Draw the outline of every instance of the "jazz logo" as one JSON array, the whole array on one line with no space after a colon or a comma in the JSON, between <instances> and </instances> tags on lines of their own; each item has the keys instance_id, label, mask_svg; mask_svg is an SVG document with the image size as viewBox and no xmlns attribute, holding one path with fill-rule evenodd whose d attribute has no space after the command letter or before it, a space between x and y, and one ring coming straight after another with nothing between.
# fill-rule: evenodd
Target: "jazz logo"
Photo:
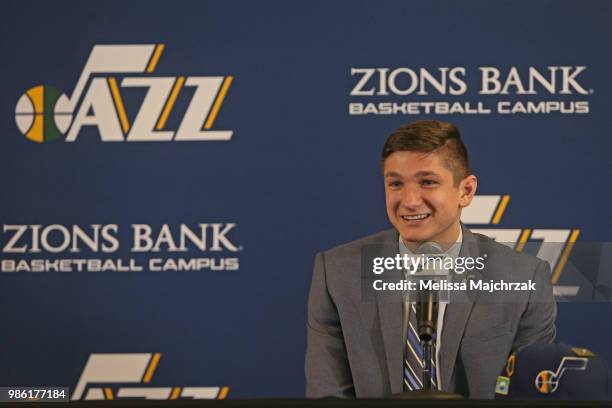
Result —
<instances>
[{"instance_id":1,"label":"jazz logo","mask_svg":"<svg viewBox=\"0 0 612 408\"><path fill-rule=\"evenodd\" d=\"M588 363L588 359L581 357L564 357L558 367L556 371L546 370L540 371L536 377L535 381L535 385L539 392L545 394L549 394L555 392L563 375L566 370L586 370Z\"/></svg>"},{"instance_id":2,"label":"jazz logo","mask_svg":"<svg viewBox=\"0 0 612 408\"><path fill-rule=\"evenodd\" d=\"M470 231L485 235L520 252L529 249L537 249L537 257L548 262L551 268L551 282L555 285L553 289L555 296L576 296L580 288L576 286L563 286L558 284L561 275L569 259L572 250L580 234L580 229L506 228L498 228L510 200L510 195L476 195L470 206L463 209L461 217L462 222L471 226Z\"/></svg>"},{"instance_id":3,"label":"jazz logo","mask_svg":"<svg viewBox=\"0 0 612 408\"><path fill-rule=\"evenodd\" d=\"M151 382L152 377L161 357L160 353L121 353L119 354L91 354L71 396L71 400L112 400L124 398L141 398L155 400L198 399L225 399L229 391L229 387L162 387L140 386L121 386L115 389L110 385L127 384L147 384Z\"/></svg>"},{"instance_id":4,"label":"jazz logo","mask_svg":"<svg viewBox=\"0 0 612 408\"><path fill-rule=\"evenodd\" d=\"M27 139L39 143L61 139L65 135L65 142L75 142L84 127L97 127L101 141L110 142L229 141L234 133L230 130L213 130L212 128L228 90L233 80L233 76L152 76L164 49L164 44L150 45L95 45L92 50L70 97L57 88L47 85L39 85L31 88L18 99L15 111L17 127ZM179 95L184 88L193 88L191 99L181 118L177 129L167 129L166 124ZM147 91L135 116L129 120L120 90L126 88L140 88ZM120 83L114 75L123 75Z\"/></svg>"}]
</instances>

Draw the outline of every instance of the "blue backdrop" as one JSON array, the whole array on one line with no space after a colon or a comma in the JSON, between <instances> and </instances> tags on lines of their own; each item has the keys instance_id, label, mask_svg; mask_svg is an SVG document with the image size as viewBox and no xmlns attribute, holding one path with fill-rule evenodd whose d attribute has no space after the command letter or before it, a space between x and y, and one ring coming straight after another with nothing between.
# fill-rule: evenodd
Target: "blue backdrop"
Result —
<instances>
[{"instance_id":1,"label":"blue backdrop","mask_svg":"<svg viewBox=\"0 0 612 408\"><path fill-rule=\"evenodd\" d=\"M89 388L109 389L116 398L120 387L218 387L211 397L303 396L306 303L314 255L319 251L390 227L386 217L379 156L384 140L392 130L409 121L426 118L452 121L460 128L480 183L478 194L510 197L501 219L481 223L480 228L580 231L578 241L610 241L611 150L610 3L591 1L468 1L306 1L259 1L5 2L0 17L0 43L3 56L0 107L0 157L3 266L0 275L0 385L51 385L75 387L91 354L160 353L159 363L147 362L151 380L90 380ZM140 110L149 88L128 86L127 78L170 78L164 92L161 85L148 96L159 97L159 109L149 114L157 121L166 106L169 113L163 130L177 131L192 106L208 131L232 131L229 141L133 141L125 134L148 113ZM610 303L560 303L557 339L593 349L611 363ZM129 272L10 272L11 263L36 259L131 259L144 270ZM154 240L165 223L178 242L181 223L199 234L198 224L208 224L205 250L187 239L184 251L172 252L166 239L158 250L133 251L133 223L151 227ZM87 77L73 110L63 111L51 87L70 98L95 46L134 46ZM150 259L237 259L238 270L150 271ZM110 228L118 247L102 251L103 238L94 250L74 234L75 225L92 237L97 224ZM79 108L91 118L66 142L74 123L51 129L66 111L75 122ZM423 102L459 103L464 112L425 114ZM385 114L382 104L416 103L417 114ZM498 70L500 89L483 90L482 74ZM543 103L536 113L502 113L526 102ZM455 66L456 78L436 87L423 71L440 80ZM197 87L187 78L217 78L216 85ZM36 249L37 230L47 229L47 248ZM465 101L489 109L490 113L466 113ZM115 124L121 132L101 134L100 125ZM108 68L114 63L123 66L134 58L131 71ZM219 251L215 251L212 224L217 224ZM420 86L410 93L413 72ZM368 106L372 114L350 114ZM65 250L63 230L70 232ZM539 82L534 70L549 82ZM122 141L107 141L112 133Z\"/></svg>"}]
</instances>

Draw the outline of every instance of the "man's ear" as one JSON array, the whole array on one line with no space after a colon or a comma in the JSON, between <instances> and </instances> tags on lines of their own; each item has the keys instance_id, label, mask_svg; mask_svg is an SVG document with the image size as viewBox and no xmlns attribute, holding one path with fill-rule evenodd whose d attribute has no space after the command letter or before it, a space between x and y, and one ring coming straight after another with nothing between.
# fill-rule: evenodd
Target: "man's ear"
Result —
<instances>
[{"instance_id":1,"label":"man's ear","mask_svg":"<svg viewBox=\"0 0 612 408\"><path fill-rule=\"evenodd\" d=\"M477 177L474 175L469 175L461 181L459 187L460 192L459 207L464 208L470 205L475 194L477 189Z\"/></svg>"}]
</instances>

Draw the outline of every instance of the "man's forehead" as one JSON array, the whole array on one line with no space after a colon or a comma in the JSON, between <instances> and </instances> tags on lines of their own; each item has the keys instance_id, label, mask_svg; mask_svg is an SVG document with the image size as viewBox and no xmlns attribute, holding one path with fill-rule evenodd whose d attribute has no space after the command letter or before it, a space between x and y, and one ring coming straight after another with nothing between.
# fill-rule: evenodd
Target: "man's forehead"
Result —
<instances>
[{"instance_id":1,"label":"man's forehead","mask_svg":"<svg viewBox=\"0 0 612 408\"><path fill-rule=\"evenodd\" d=\"M415 172L401 171L389 170L385 171L384 176L387 177L402 177L411 176L416 177L437 176L441 176L441 174L434 170L428 170L422 169L424 170L419 170Z\"/></svg>"},{"instance_id":2,"label":"man's forehead","mask_svg":"<svg viewBox=\"0 0 612 408\"><path fill-rule=\"evenodd\" d=\"M417 177L437 175L441 176L452 173L444 164L443 159L441 154L437 152L425 153L421 152L401 151L393 153L385 159L383 166L383 173L385 177L392 176L409 177Z\"/></svg>"},{"instance_id":3,"label":"man's forehead","mask_svg":"<svg viewBox=\"0 0 612 408\"><path fill-rule=\"evenodd\" d=\"M397 151L392 153L385 159L385 163L407 164L414 165L424 165L437 163L441 163L444 157L444 153L437 150L430 152L406 151Z\"/></svg>"}]
</instances>

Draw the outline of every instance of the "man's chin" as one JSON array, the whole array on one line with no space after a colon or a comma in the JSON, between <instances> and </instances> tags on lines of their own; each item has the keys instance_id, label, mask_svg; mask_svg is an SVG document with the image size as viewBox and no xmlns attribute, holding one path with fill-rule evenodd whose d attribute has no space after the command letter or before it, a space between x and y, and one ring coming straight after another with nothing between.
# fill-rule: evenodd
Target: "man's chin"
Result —
<instances>
[{"instance_id":1,"label":"man's chin","mask_svg":"<svg viewBox=\"0 0 612 408\"><path fill-rule=\"evenodd\" d=\"M435 242L443 247L452 245L454 241L447 242L442 240L442 233L431 228L400 228L396 228L401 236L403 241L407 245L417 247L421 244L427 242Z\"/></svg>"}]
</instances>

